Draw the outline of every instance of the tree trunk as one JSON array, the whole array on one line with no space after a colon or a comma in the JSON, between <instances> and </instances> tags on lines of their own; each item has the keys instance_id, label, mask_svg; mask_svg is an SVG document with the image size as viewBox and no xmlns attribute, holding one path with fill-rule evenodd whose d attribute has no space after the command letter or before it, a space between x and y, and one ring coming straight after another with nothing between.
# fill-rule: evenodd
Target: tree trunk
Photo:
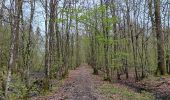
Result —
<instances>
[{"instance_id":1,"label":"tree trunk","mask_svg":"<svg viewBox=\"0 0 170 100\"><path fill-rule=\"evenodd\" d=\"M22 6L22 0L15 0L15 2L11 3L11 8L13 4L15 3L15 13L13 16L12 9L11 9L10 14L10 18L11 22L14 22L12 23L11 24L11 39L10 50L9 54L8 69L6 81L5 92L5 98L8 99L8 91L11 80L12 73L12 69L16 66L16 60L18 57L17 58L18 52L18 48L19 40L18 42L19 36L19 31L20 17Z\"/></svg>"},{"instance_id":2,"label":"tree trunk","mask_svg":"<svg viewBox=\"0 0 170 100\"><path fill-rule=\"evenodd\" d=\"M31 9L30 15L29 26L28 34L28 38L27 49L26 47L27 51L27 55L25 56L27 56L26 65L27 69L26 67L26 73L27 71L26 76L26 84L28 91L27 96L29 94L30 82L30 68L32 65L31 61L32 63L31 55L32 57L32 48L33 50L32 45L32 37L33 33L32 35L33 30L32 25L34 15L35 5L35 0L34 1L30 1Z\"/></svg>"},{"instance_id":3,"label":"tree trunk","mask_svg":"<svg viewBox=\"0 0 170 100\"><path fill-rule=\"evenodd\" d=\"M158 58L157 59L158 65L156 74L158 74L158 70L162 76L163 75L165 74L165 70L164 57L164 53L163 44L164 46L163 39L162 29L161 22L160 7L160 0L155 0L154 5L155 3L155 20L156 30L157 44L157 50Z\"/></svg>"},{"instance_id":4,"label":"tree trunk","mask_svg":"<svg viewBox=\"0 0 170 100\"><path fill-rule=\"evenodd\" d=\"M49 84L48 86L49 82L49 40L48 27L48 0L45 0L45 35L46 33L45 40L46 38L45 43L45 82L46 84L44 88L46 90L50 89L49 88Z\"/></svg>"}]
</instances>

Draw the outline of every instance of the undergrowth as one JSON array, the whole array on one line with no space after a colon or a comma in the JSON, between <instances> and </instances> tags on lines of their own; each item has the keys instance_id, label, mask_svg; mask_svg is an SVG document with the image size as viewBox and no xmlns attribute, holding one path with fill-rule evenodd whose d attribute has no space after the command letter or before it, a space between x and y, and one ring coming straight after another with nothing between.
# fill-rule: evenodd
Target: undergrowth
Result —
<instances>
[{"instance_id":1,"label":"undergrowth","mask_svg":"<svg viewBox=\"0 0 170 100\"><path fill-rule=\"evenodd\" d=\"M110 84L105 84L101 86L100 85L100 90L104 93L108 95L109 94L110 96L117 95L119 96L116 96L117 100L123 100L121 99L126 100L154 100L154 96L152 94L145 91L140 92L142 93L137 93L131 90L130 90L127 88L121 87L123 88L119 87L116 87Z\"/></svg>"}]
</instances>

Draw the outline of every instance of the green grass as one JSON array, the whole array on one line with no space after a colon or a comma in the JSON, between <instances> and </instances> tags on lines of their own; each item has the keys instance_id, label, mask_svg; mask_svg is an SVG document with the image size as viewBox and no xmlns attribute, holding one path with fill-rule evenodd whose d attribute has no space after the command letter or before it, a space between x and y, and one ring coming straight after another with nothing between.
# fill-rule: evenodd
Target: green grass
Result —
<instances>
[{"instance_id":1,"label":"green grass","mask_svg":"<svg viewBox=\"0 0 170 100\"><path fill-rule=\"evenodd\" d=\"M129 88L121 87L115 87L110 84L105 84L101 86L100 85L100 89L103 93L109 95L107 94L112 95L116 95L114 94L119 95L120 98L123 98L123 100L154 100L154 98L152 94L145 91L142 91L142 93L137 93L133 91L128 89Z\"/></svg>"}]
</instances>

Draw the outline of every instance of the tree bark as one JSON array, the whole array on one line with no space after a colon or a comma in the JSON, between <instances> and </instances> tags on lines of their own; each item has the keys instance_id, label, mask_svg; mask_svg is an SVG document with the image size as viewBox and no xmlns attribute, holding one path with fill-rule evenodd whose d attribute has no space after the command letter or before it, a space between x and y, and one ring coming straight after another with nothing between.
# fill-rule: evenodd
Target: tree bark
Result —
<instances>
[{"instance_id":1,"label":"tree bark","mask_svg":"<svg viewBox=\"0 0 170 100\"><path fill-rule=\"evenodd\" d=\"M157 44L157 59L158 65L156 74L158 74L158 70L162 76L163 75L165 74L165 70L164 66L165 68L164 59L164 53L163 44L164 46L163 39L162 29L161 22L160 7L160 0L155 0L154 5L155 3L155 22L156 30Z\"/></svg>"},{"instance_id":2,"label":"tree bark","mask_svg":"<svg viewBox=\"0 0 170 100\"><path fill-rule=\"evenodd\" d=\"M19 31L20 17L22 6L23 1L21 0L15 0L15 2L11 3L11 8L13 5L14 4L15 4L15 8L10 10L11 29L11 39L10 50L9 54L8 69L6 81L5 92L5 99L8 99L8 91L11 80L12 73L12 69L16 66L16 61L18 60L15 60L19 57L17 57L18 53L18 49L19 41L18 42L19 36ZM12 10L16 11L14 12L16 13L12 13Z\"/></svg>"}]
</instances>

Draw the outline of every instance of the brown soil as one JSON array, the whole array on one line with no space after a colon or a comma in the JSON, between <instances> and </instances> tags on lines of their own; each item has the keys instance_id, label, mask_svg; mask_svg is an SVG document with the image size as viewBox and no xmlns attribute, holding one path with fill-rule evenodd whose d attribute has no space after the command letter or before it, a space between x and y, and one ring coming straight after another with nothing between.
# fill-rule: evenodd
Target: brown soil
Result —
<instances>
[{"instance_id":1,"label":"brown soil","mask_svg":"<svg viewBox=\"0 0 170 100\"><path fill-rule=\"evenodd\" d=\"M136 92L132 89L128 87L118 83L115 83L113 84L109 82L103 81L103 78L99 75L93 75L92 72L93 72L92 68L87 65L81 65L80 67L75 70L73 70L69 71L69 75L68 76L65 80L62 86L57 89L57 92L50 94L52 95L38 97L35 99L34 97L34 100L132 100L130 99L125 99L128 97L126 96L124 97L121 92L120 90L130 91L127 93L131 93L134 95L139 97L142 96L141 94ZM119 90L115 92L114 93L110 92L111 87L112 88L115 88ZM104 89L104 90L102 89L103 87ZM134 100L136 100L135 98ZM108 86L110 87L107 87Z\"/></svg>"},{"instance_id":2,"label":"brown soil","mask_svg":"<svg viewBox=\"0 0 170 100\"><path fill-rule=\"evenodd\" d=\"M95 91L95 86L94 82L92 78L92 70L88 67L90 66L84 65L81 66L75 70L70 71L70 72L67 79L65 80L64 85L60 87L58 92L55 94L51 96L44 97L40 97L36 99L38 100L100 100L99 96L98 95Z\"/></svg>"}]
</instances>

